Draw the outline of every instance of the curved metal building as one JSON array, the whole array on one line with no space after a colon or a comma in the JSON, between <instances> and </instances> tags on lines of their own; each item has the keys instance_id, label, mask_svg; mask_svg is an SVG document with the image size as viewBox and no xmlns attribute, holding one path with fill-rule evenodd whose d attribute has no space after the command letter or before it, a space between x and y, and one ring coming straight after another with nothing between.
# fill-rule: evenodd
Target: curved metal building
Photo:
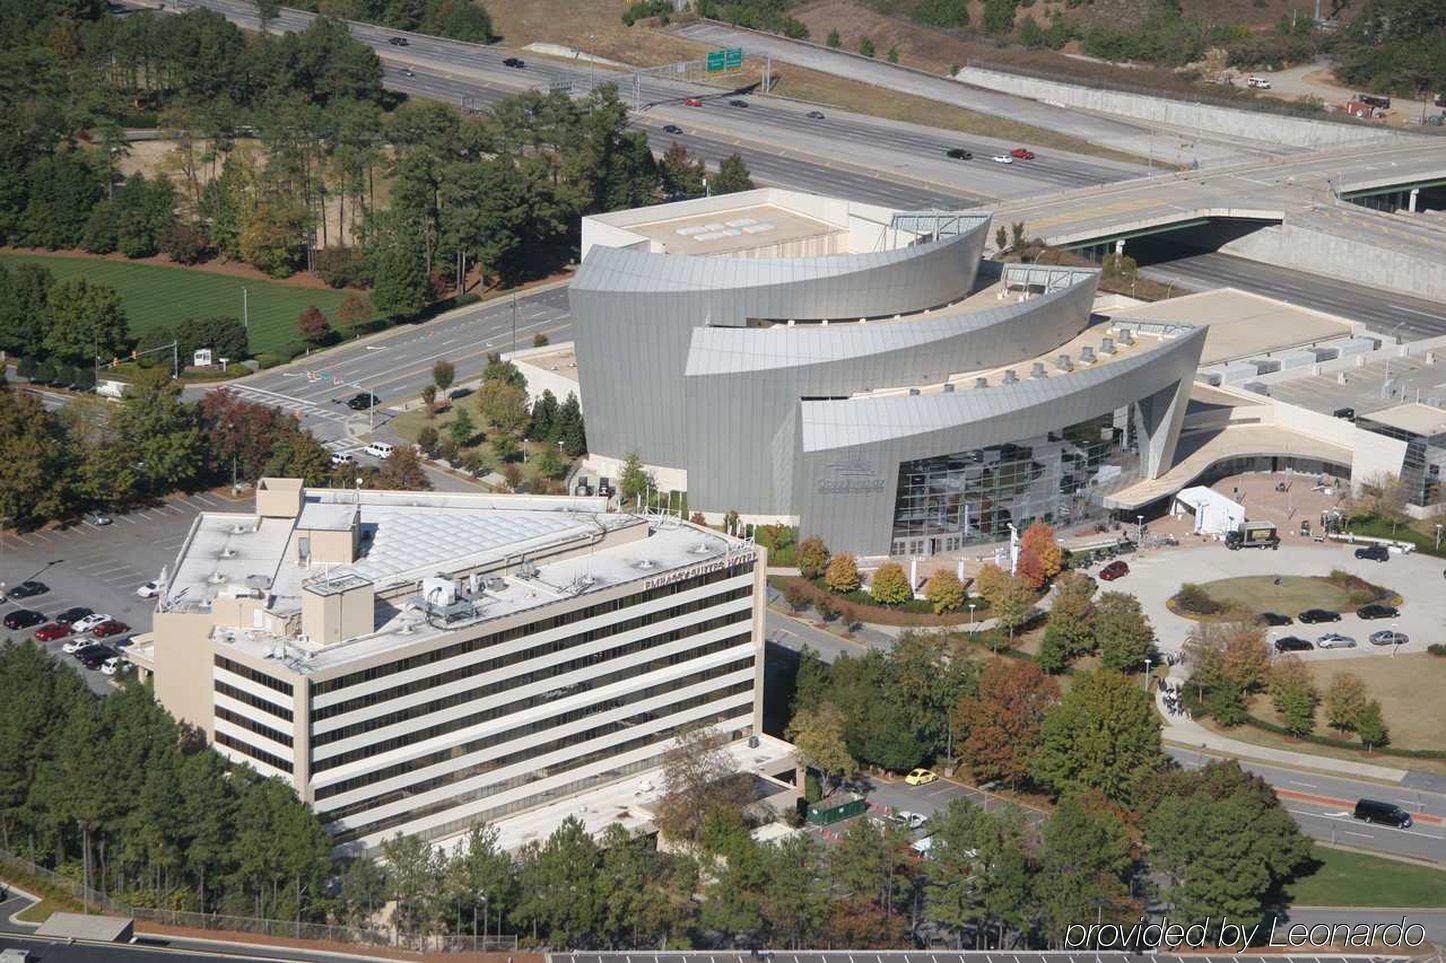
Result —
<instances>
[{"instance_id":1,"label":"curved metal building","mask_svg":"<svg viewBox=\"0 0 1446 963\"><path fill-rule=\"evenodd\" d=\"M649 465L685 479L691 509L797 522L803 535L818 534L835 550L871 554L929 554L1000 538L1010 524L1042 518L1065 527L1101 516L1109 491L1153 475L1169 464L1205 333L1195 329L1155 340L1090 325L1098 272L1068 267L980 264L990 216L975 212L904 212L768 189L589 218L584 223L584 260L570 288L580 383L592 452L620 460L635 452Z\"/></svg>"}]
</instances>

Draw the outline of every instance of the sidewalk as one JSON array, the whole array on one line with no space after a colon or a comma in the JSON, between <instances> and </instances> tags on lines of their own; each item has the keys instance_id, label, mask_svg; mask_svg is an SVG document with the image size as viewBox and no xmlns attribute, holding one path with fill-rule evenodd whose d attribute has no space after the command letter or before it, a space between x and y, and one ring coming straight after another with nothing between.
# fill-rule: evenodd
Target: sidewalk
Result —
<instances>
[{"instance_id":1,"label":"sidewalk","mask_svg":"<svg viewBox=\"0 0 1446 963\"><path fill-rule=\"evenodd\" d=\"M1300 769L1304 768L1392 783L1401 783L1407 776L1409 771L1378 765L1256 745L1227 737L1205 727L1186 715L1172 715L1166 710L1162 693L1157 689L1155 693L1156 705L1164 722L1162 737L1165 742L1193 749L1198 749L1217 754ZM1182 682L1181 678L1172 678L1171 682Z\"/></svg>"}]
</instances>

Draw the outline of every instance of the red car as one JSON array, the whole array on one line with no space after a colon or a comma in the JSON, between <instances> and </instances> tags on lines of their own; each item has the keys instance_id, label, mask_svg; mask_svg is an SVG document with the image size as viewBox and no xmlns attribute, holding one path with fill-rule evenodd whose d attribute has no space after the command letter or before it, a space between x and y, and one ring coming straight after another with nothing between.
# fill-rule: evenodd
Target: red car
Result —
<instances>
[{"instance_id":1,"label":"red car","mask_svg":"<svg viewBox=\"0 0 1446 963\"><path fill-rule=\"evenodd\" d=\"M61 639L70 635L73 630L69 622L50 622L36 630L34 634L35 639L39 641L51 641Z\"/></svg>"},{"instance_id":2,"label":"red car","mask_svg":"<svg viewBox=\"0 0 1446 963\"><path fill-rule=\"evenodd\" d=\"M1013 158L1024 160L1031 160L1036 158L1035 153L1023 147L1019 147L1012 150L1010 154Z\"/></svg>"},{"instance_id":3,"label":"red car","mask_svg":"<svg viewBox=\"0 0 1446 963\"><path fill-rule=\"evenodd\" d=\"M701 100L696 98L687 98L684 102L684 106L691 107L701 107L702 105Z\"/></svg>"},{"instance_id":4,"label":"red car","mask_svg":"<svg viewBox=\"0 0 1446 963\"><path fill-rule=\"evenodd\" d=\"M1112 581L1129 574L1129 567L1123 560L1117 560L1110 563L1103 568L1100 573L1099 578L1104 581Z\"/></svg>"},{"instance_id":5,"label":"red car","mask_svg":"<svg viewBox=\"0 0 1446 963\"><path fill-rule=\"evenodd\" d=\"M126 624L116 620L108 620L95 627L91 630L91 634L97 638L103 638L123 633L129 631L130 627Z\"/></svg>"}]
</instances>

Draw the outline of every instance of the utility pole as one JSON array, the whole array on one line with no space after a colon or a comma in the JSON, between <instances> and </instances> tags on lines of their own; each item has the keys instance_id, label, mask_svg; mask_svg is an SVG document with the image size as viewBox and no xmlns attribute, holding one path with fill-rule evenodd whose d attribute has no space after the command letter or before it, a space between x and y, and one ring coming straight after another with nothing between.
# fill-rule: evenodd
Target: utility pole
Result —
<instances>
[{"instance_id":1,"label":"utility pole","mask_svg":"<svg viewBox=\"0 0 1446 963\"><path fill-rule=\"evenodd\" d=\"M249 332L249 301L248 292L244 283L241 287L243 298L243 326Z\"/></svg>"}]
</instances>

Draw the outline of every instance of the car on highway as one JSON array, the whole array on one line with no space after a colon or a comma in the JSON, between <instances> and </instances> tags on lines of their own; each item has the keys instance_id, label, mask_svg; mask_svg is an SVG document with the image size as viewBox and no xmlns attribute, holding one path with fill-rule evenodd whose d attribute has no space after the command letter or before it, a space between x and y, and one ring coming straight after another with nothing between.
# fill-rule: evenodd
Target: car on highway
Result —
<instances>
[{"instance_id":1,"label":"car on highway","mask_svg":"<svg viewBox=\"0 0 1446 963\"><path fill-rule=\"evenodd\" d=\"M1300 612L1297 617L1302 624L1315 624L1341 621L1341 615L1337 612L1330 610L1318 608L1312 608Z\"/></svg>"},{"instance_id":2,"label":"car on highway","mask_svg":"<svg viewBox=\"0 0 1446 963\"><path fill-rule=\"evenodd\" d=\"M388 443L382 442L372 442L365 446L363 451L374 458L383 459L390 457L394 450L394 446Z\"/></svg>"},{"instance_id":3,"label":"car on highway","mask_svg":"<svg viewBox=\"0 0 1446 963\"><path fill-rule=\"evenodd\" d=\"M1368 639L1372 645L1383 646L1397 646L1409 643L1409 638L1405 633L1391 629L1372 632Z\"/></svg>"},{"instance_id":4,"label":"car on highway","mask_svg":"<svg viewBox=\"0 0 1446 963\"><path fill-rule=\"evenodd\" d=\"M54 621L72 623L92 614L93 610L89 608L81 606L74 606L59 613L54 617Z\"/></svg>"},{"instance_id":5,"label":"car on highway","mask_svg":"<svg viewBox=\"0 0 1446 963\"><path fill-rule=\"evenodd\" d=\"M1272 612L1264 612L1256 617L1256 622L1261 625L1275 627L1289 625L1293 623L1293 619L1288 615Z\"/></svg>"},{"instance_id":6,"label":"car on highway","mask_svg":"<svg viewBox=\"0 0 1446 963\"><path fill-rule=\"evenodd\" d=\"M1353 811L1353 817L1358 820L1388 825L1404 829L1413 825L1413 820L1410 814L1397 804L1365 798L1360 798Z\"/></svg>"},{"instance_id":7,"label":"car on highway","mask_svg":"<svg viewBox=\"0 0 1446 963\"><path fill-rule=\"evenodd\" d=\"M738 108L747 108L749 105L747 101L740 98L729 99L729 105Z\"/></svg>"},{"instance_id":8,"label":"car on highway","mask_svg":"<svg viewBox=\"0 0 1446 963\"><path fill-rule=\"evenodd\" d=\"M34 638L41 642L58 640L65 638L71 634L71 627L69 623L58 621L52 621L38 628L34 633Z\"/></svg>"},{"instance_id":9,"label":"car on highway","mask_svg":"<svg viewBox=\"0 0 1446 963\"><path fill-rule=\"evenodd\" d=\"M684 106L691 107L702 107L702 101L697 98L688 98L683 101Z\"/></svg>"},{"instance_id":10,"label":"car on highway","mask_svg":"<svg viewBox=\"0 0 1446 963\"><path fill-rule=\"evenodd\" d=\"M912 770L905 776L905 784L912 786L918 786L930 784L938 779L938 774L929 769L920 767Z\"/></svg>"},{"instance_id":11,"label":"car on highway","mask_svg":"<svg viewBox=\"0 0 1446 963\"><path fill-rule=\"evenodd\" d=\"M48 586L41 582L33 580L27 580L16 585L8 591L8 597L12 599L20 599L38 596L49 592Z\"/></svg>"},{"instance_id":12,"label":"car on highway","mask_svg":"<svg viewBox=\"0 0 1446 963\"><path fill-rule=\"evenodd\" d=\"M1383 545L1376 544L1357 548L1354 553L1354 557L1359 560L1373 560L1384 563L1388 561L1390 556L1388 548Z\"/></svg>"},{"instance_id":13,"label":"car on highway","mask_svg":"<svg viewBox=\"0 0 1446 963\"><path fill-rule=\"evenodd\" d=\"M4 627L12 630L24 629L46 622L46 617L39 611L27 609L17 609L5 614L3 622Z\"/></svg>"},{"instance_id":14,"label":"car on highway","mask_svg":"<svg viewBox=\"0 0 1446 963\"><path fill-rule=\"evenodd\" d=\"M663 131L670 134L682 134L683 132L682 128L677 125L672 124L668 124L663 127Z\"/></svg>"},{"instance_id":15,"label":"car on highway","mask_svg":"<svg viewBox=\"0 0 1446 963\"><path fill-rule=\"evenodd\" d=\"M110 619L90 629L90 634L96 638L106 638L122 634L130 630L130 626L115 619Z\"/></svg>"},{"instance_id":16,"label":"car on highway","mask_svg":"<svg viewBox=\"0 0 1446 963\"><path fill-rule=\"evenodd\" d=\"M1366 620L1394 618L1399 617L1399 611L1396 607L1382 603L1371 603L1356 609L1356 615L1360 618Z\"/></svg>"},{"instance_id":17,"label":"car on highway","mask_svg":"<svg viewBox=\"0 0 1446 963\"><path fill-rule=\"evenodd\" d=\"M526 66L525 61L517 57L508 57L503 60L503 65L509 68L516 69L522 69Z\"/></svg>"},{"instance_id":18,"label":"car on highway","mask_svg":"<svg viewBox=\"0 0 1446 963\"><path fill-rule=\"evenodd\" d=\"M1287 636L1274 641L1275 650L1279 653L1302 651L1310 651L1314 649L1314 645L1310 640L1294 636Z\"/></svg>"},{"instance_id":19,"label":"car on highway","mask_svg":"<svg viewBox=\"0 0 1446 963\"><path fill-rule=\"evenodd\" d=\"M136 591L137 596L144 599L156 598L159 594L160 584L158 580L150 580L137 588Z\"/></svg>"},{"instance_id":20,"label":"car on highway","mask_svg":"<svg viewBox=\"0 0 1446 963\"><path fill-rule=\"evenodd\" d=\"M1018 147L1010 151L1010 156L1016 159L1027 160L1033 160L1036 156L1034 152L1022 147Z\"/></svg>"},{"instance_id":21,"label":"car on highway","mask_svg":"<svg viewBox=\"0 0 1446 963\"><path fill-rule=\"evenodd\" d=\"M1115 560L1102 568L1098 577L1104 581L1114 581L1128 574L1130 570L1126 562L1122 560Z\"/></svg>"},{"instance_id":22,"label":"car on highway","mask_svg":"<svg viewBox=\"0 0 1446 963\"><path fill-rule=\"evenodd\" d=\"M1325 633L1316 640L1317 647L1323 649L1346 648L1355 648L1357 643L1352 637L1339 633Z\"/></svg>"},{"instance_id":23,"label":"car on highway","mask_svg":"<svg viewBox=\"0 0 1446 963\"><path fill-rule=\"evenodd\" d=\"M825 119L825 114L822 112L817 110L811 110L806 115L808 119L819 120Z\"/></svg>"},{"instance_id":24,"label":"car on highway","mask_svg":"<svg viewBox=\"0 0 1446 963\"><path fill-rule=\"evenodd\" d=\"M404 47L410 45L406 37L394 36L388 39L388 43L393 46Z\"/></svg>"},{"instance_id":25,"label":"car on highway","mask_svg":"<svg viewBox=\"0 0 1446 963\"><path fill-rule=\"evenodd\" d=\"M416 76L414 70L405 66L400 69L401 74L406 77L412 78Z\"/></svg>"},{"instance_id":26,"label":"car on highway","mask_svg":"<svg viewBox=\"0 0 1446 963\"><path fill-rule=\"evenodd\" d=\"M93 613L85 616L73 621L72 626L73 630L77 633L84 633L89 632L104 623L113 619L109 614L99 613Z\"/></svg>"},{"instance_id":27,"label":"car on highway","mask_svg":"<svg viewBox=\"0 0 1446 963\"><path fill-rule=\"evenodd\" d=\"M348 407L354 410L361 411L369 409L380 403L380 398L372 392L360 392L350 398L346 403Z\"/></svg>"},{"instance_id":28,"label":"car on highway","mask_svg":"<svg viewBox=\"0 0 1446 963\"><path fill-rule=\"evenodd\" d=\"M952 159L968 160L973 158L973 153L967 149L957 148L951 148L946 151L946 156Z\"/></svg>"},{"instance_id":29,"label":"car on highway","mask_svg":"<svg viewBox=\"0 0 1446 963\"><path fill-rule=\"evenodd\" d=\"M1013 163L1013 159L1008 155L995 155L990 159L994 162L1000 164L1009 165Z\"/></svg>"},{"instance_id":30,"label":"car on highway","mask_svg":"<svg viewBox=\"0 0 1446 963\"><path fill-rule=\"evenodd\" d=\"M99 512L91 511L83 514L82 519L89 524L102 527L112 524L111 518L106 514Z\"/></svg>"}]
</instances>

